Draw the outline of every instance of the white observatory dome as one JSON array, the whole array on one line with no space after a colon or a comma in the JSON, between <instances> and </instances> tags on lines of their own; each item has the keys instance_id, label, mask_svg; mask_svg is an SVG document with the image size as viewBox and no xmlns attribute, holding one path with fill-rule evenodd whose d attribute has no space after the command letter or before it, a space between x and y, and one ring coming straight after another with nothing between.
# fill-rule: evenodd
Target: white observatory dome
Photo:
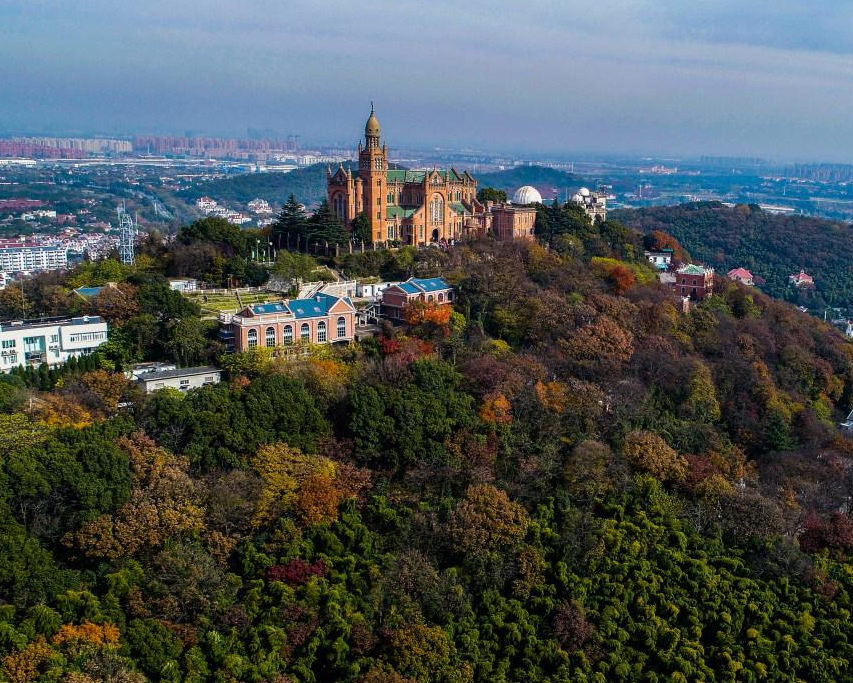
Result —
<instances>
[{"instance_id":1,"label":"white observatory dome","mask_svg":"<svg viewBox=\"0 0 853 683\"><path fill-rule=\"evenodd\" d=\"M578 192L579 195L586 197L590 196L590 191L589 189L585 187L581 187Z\"/></svg>"},{"instance_id":2,"label":"white observatory dome","mask_svg":"<svg viewBox=\"0 0 853 683\"><path fill-rule=\"evenodd\" d=\"M514 194L511 202L518 205L525 205L542 202L542 196L535 187L528 185L519 188Z\"/></svg>"}]
</instances>

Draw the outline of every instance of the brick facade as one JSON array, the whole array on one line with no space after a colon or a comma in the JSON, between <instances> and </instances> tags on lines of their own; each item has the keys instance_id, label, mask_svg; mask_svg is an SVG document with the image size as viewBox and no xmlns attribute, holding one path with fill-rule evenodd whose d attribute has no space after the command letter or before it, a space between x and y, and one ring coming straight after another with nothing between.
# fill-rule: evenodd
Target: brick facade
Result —
<instances>
[{"instance_id":1,"label":"brick facade","mask_svg":"<svg viewBox=\"0 0 853 683\"><path fill-rule=\"evenodd\" d=\"M255 347L286 347L300 343L323 344L349 342L355 338L355 308L349 299L320 294L312 299L285 300L277 303L257 304L246 307L236 315L221 318L220 336L230 351L240 352Z\"/></svg>"},{"instance_id":2,"label":"brick facade","mask_svg":"<svg viewBox=\"0 0 853 683\"><path fill-rule=\"evenodd\" d=\"M465 236L467 222L473 220L487 228L486 209L476 198L477 182L467 171L460 173L453 169L441 170L437 169L414 171L388 169L387 145L381 144L379 124L372 109L365 128L365 142L358 147L359 162L356 176L342 165L333 173L330 168L327 173L327 199L335 214L349 226L358 214L364 212L370 220L373 242L398 242L412 245L455 242Z\"/></svg>"}]
</instances>

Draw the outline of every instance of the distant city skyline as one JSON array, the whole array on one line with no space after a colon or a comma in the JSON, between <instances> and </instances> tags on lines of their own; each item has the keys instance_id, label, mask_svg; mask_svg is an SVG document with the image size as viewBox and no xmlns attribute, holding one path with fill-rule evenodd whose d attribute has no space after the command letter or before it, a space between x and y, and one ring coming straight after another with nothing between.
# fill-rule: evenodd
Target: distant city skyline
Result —
<instances>
[{"instance_id":1,"label":"distant city skyline","mask_svg":"<svg viewBox=\"0 0 853 683\"><path fill-rule=\"evenodd\" d=\"M448 147L526 153L697 157L704 154L842 162L853 162L853 90L848 85L853 66L853 7L835 0L815 5L791 0L687 3L668 0L531 1L524 3L479 0L464 6L441 0L424 5L373 0L359 2L292 0L185 0L181 2L109 0L68 3L58 0L0 1L0 130L25 134L201 134L244 138L248 127L300 134L304 142L355 145L373 99L387 142L393 147Z\"/></svg>"}]
</instances>

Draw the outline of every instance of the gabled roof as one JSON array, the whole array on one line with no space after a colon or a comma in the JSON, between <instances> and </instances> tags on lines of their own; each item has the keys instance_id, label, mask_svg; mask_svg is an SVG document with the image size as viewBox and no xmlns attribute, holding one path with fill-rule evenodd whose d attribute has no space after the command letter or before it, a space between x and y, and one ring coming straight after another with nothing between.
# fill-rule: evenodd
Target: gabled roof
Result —
<instances>
[{"instance_id":1,"label":"gabled roof","mask_svg":"<svg viewBox=\"0 0 853 683\"><path fill-rule=\"evenodd\" d=\"M263 314L282 313L290 313L290 312L284 302L271 302L273 303L255 304L251 305L250 307L253 313L259 315Z\"/></svg>"},{"instance_id":2,"label":"gabled roof","mask_svg":"<svg viewBox=\"0 0 853 683\"><path fill-rule=\"evenodd\" d=\"M289 307L297 319L317 317L325 316L329 314L332 307L341 300L350 308L355 309L349 297L342 298L327 294L319 293L314 298L306 299L296 299L288 302Z\"/></svg>"},{"instance_id":3,"label":"gabled roof","mask_svg":"<svg viewBox=\"0 0 853 683\"><path fill-rule=\"evenodd\" d=\"M420 170L389 170L385 173L387 182L406 183L422 183L427 175L431 177L437 173L444 181L459 182L463 182L466 180L473 180L467 171L461 174L452 168L450 169L436 169L428 171Z\"/></svg>"},{"instance_id":4,"label":"gabled roof","mask_svg":"<svg viewBox=\"0 0 853 683\"><path fill-rule=\"evenodd\" d=\"M392 205L386 205L386 218L408 218L415 214L418 210L417 208L409 208Z\"/></svg>"},{"instance_id":5,"label":"gabled roof","mask_svg":"<svg viewBox=\"0 0 853 683\"><path fill-rule=\"evenodd\" d=\"M403 282L396 285L405 292L409 294L416 294L421 293L422 290L413 284L407 282Z\"/></svg>"},{"instance_id":6,"label":"gabled roof","mask_svg":"<svg viewBox=\"0 0 853 683\"><path fill-rule=\"evenodd\" d=\"M97 287L80 287L74 290L75 293L82 297L86 299L90 299L96 297L104 288L102 285Z\"/></svg>"},{"instance_id":7,"label":"gabled roof","mask_svg":"<svg viewBox=\"0 0 853 683\"><path fill-rule=\"evenodd\" d=\"M343 298L324 293L319 293L312 298L299 299L261 304L254 304L246 308L254 315L277 314L292 316L297 319L303 319L327 316L335 305L342 301L349 309L356 310L349 297Z\"/></svg>"},{"instance_id":8,"label":"gabled roof","mask_svg":"<svg viewBox=\"0 0 853 683\"><path fill-rule=\"evenodd\" d=\"M467 213L470 213L462 203L463 202L450 202L449 205L452 210L458 214L463 215Z\"/></svg>"},{"instance_id":9,"label":"gabled roof","mask_svg":"<svg viewBox=\"0 0 853 683\"><path fill-rule=\"evenodd\" d=\"M388 182L409 183L422 183L427 172L423 171L399 170L388 170L386 173L386 179Z\"/></svg>"},{"instance_id":10,"label":"gabled roof","mask_svg":"<svg viewBox=\"0 0 853 683\"><path fill-rule=\"evenodd\" d=\"M417 287L424 292L431 292L449 289L452 287L441 277L427 279L411 278L403 284L411 284Z\"/></svg>"},{"instance_id":11,"label":"gabled roof","mask_svg":"<svg viewBox=\"0 0 853 683\"><path fill-rule=\"evenodd\" d=\"M694 264L688 264L677 270L678 274L695 275L700 275L704 276L706 274L710 271L704 267Z\"/></svg>"},{"instance_id":12,"label":"gabled roof","mask_svg":"<svg viewBox=\"0 0 853 683\"><path fill-rule=\"evenodd\" d=\"M732 278L736 277L741 278L751 279L753 277L750 271L742 267L738 267L729 271L727 274L727 277Z\"/></svg>"}]
</instances>

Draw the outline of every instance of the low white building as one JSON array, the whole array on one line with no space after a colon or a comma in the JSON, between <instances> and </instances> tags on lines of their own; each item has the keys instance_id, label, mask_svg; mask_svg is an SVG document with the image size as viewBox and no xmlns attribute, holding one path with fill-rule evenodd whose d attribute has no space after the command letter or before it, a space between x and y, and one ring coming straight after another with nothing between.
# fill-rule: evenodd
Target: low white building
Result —
<instances>
[{"instance_id":1,"label":"low white building","mask_svg":"<svg viewBox=\"0 0 853 683\"><path fill-rule=\"evenodd\" d=\"M173 291L184 292L196 291L198 288L198 281L195 279L190 279L186 278L182 279L178 278L169 279L169 286Z\"/></svg>"},{"instance_id":2,"label":"low white building","mask_svg":"<svg viewBox=\"0 0 853 683\"><path fill-rule=\"evenodd\" d=\"M214 366L205 366L186 368L178 368L171 366L158 365L151 367L142 366L132 372L132 377L141 387L145 393L151 393L160 389L172 388L182 391L218 384L221 380L221 370Z\"/></svg>"},{"instance_id":3,"label":"low white building","mask_svg":"<svg viewBox=\"0 0 853 683\"><path fill-rule=\"evenodd\" d=\"M355 296L358 298L376 298L380 297L383 290L391 286L400 283L394 282L364 283L360 282L356 284L356 289Z\"/></svg>"},{"instance_id":4,"label":"low white building","mask_svg":"<svg viewBox=\"0 0 853 683\"><path fill-rule=\"evenodd\" d=\"M673 251L672 249L662 249L658 251L644 251L644 255L651 264L658 270L667 270L672 261Z\"/></svg>"},{"instance_id":5,"label":"low white building","mask_svg":"<svg viewBox=\"0 0 853 683\"><path fill-rule=\"evenodd\" d=\"M76 318L66 318L47 320L0 322L0 371L7 372L17 366L39 366L44 363L52 367L63 363L74 357L78 357L90 354L108 340L108 323L98 316L84 316Z\"/></svg>"}]
</instances>

